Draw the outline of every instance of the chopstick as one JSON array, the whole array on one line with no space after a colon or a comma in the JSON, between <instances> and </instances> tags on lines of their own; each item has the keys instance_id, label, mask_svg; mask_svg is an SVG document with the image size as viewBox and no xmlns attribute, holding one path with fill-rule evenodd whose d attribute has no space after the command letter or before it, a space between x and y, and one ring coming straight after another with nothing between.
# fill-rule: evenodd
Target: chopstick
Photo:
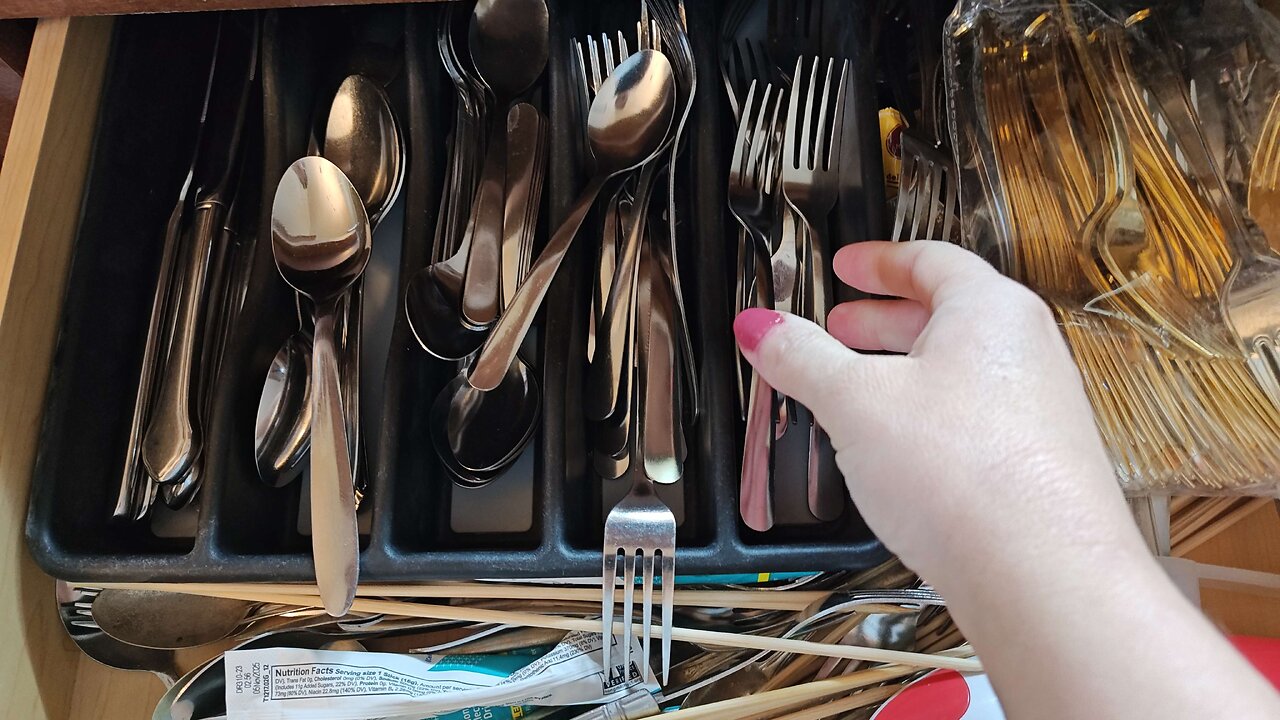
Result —
<instances>
[{"instance_id":1,"label":"chopstick","mask_svg":"<svg viewBox=\"0 0 1280 720\"><path fill-rule=\"evenodd\" d=\"M601 590L597 587L565 587L479 583L431 583L427 584L363 584L357 587L357 597L370 598L558 600L600 602ZM675 605L689 607L731 608L802 611L814 604L826 600L832 593L824 591L798 591L774 592L742 590L677 590L675 594ZM315 585L272 583L115 583L105 584L88 582L84 585L106 589L151 590L203 595L207 592L260 593L295 596L314 596L319 593Z\"/></svg>"},{"instance_id":2,"label":"chopstick","mask_svg":"<svg viewBox=\"0 0 1280 720\"><path fill-rule=\"evenodd\" d=\"M719 646L844 658L862 661L918 667L950 669L965 672L981 671L981 665L977 660L882 649L817 643L813 642L677 627L672 627L669 632L674 640ZM358 612L495 624L501 624L599 633L601 627L598 620L559 617L528 613L357 598L350 610ZM319 608L323 606L319 596L206 589L193 585L175 585L172 592L255 602L277 603ZM98 584L102 589L119 588L126 584ZM661 632L661 626L653 625L652 632ZM642 630L639 625L634 627L638 638ZM159 589L156 585L142 584L151 589ZM617 622L615 633L619 632L622 624ZM138 585L129 583L129 589Z\"/></svg>"}]
</instances>

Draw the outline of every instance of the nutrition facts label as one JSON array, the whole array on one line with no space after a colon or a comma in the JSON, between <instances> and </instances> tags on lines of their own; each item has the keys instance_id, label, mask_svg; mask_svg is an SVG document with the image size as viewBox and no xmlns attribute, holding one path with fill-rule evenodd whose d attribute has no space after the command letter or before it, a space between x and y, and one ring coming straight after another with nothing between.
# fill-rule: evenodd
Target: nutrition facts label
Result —
<instances>
[{"instance_id":1,"label":"nutrition facts label","mask_svg":"<svg viewBox=\"0 0 1280 720\"><path fill-rule=\"evenodd\" d=\"M456 712L460 718L517 717L523 706L555 706L600 702L605 690L605 674L601 665L600 635L589 633L570 633L561 643L541 656L500 655L496 656L400 655L383 653L271 648L227 652L225 659L227 716L239 720L361 720L371 717L416 719ZM647 680L636 673L625 680L618 678L615 693L640 685L658 692L651 674ZM633 643L633 655L641 649Z\"/></svg>"},{"instance_id":2,"label":"nutrition facts label","mask_svg":"<svg viewBox=\"0 0 1280 720\"><path fill-rule=\"evenodd\" d=\"M267 666L262 669L265 699L288 699L314 697L337 697L363 695L385 695L396 694L416 696L440 691L439 685L388 668L334 664L313 663L309 664Z\"/></svg>"}]
</instances>

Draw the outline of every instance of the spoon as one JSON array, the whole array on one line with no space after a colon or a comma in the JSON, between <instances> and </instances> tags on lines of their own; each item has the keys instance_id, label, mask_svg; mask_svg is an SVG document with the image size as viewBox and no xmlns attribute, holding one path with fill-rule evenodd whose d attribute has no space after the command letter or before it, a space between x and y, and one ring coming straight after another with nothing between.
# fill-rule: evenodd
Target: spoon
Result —
<instances>
[{"instance_id":1,"label":"spoon","mask_svg":"<svg viewBox=\"0 0 1280 720\"><path fill-rule=\"evenodd\" d=\"M351 75L344 80L335 94L327 120L322 154L345 174L359 194L369 218L371 233L375 233L380 222L398 197L405 173L405 150L389 99L381 86L363 75ZM367 324L373 329L375 338L389 336L394 317L389 313L364 315L364 278L356 282L348 295L342 335L345 339L343 347L345 393L343 399L347 412L349 450L353 465L353 477L360 475L357 468L361 457L360 387L363 331ZM379 269L386 261L379 256L370 260Z\"/></svg>"},{"instance_id":2,"label":"spoon","mask_svg":"<svg viewBox=\"0 0 1280 720\"><path fill-rule=\"evenodd\" d=\"M516 461L536 431L541 402L541 391L533 371L517 356L497 389L489 392L476 391L467 381L465 369L438 394L432 406L428 427L433 446L451 473L463 484L470 486L483 485ZM528 259L527 248L536 224L546 146L546 121L537 109L525 103L513 105L508 115L506 184L508 191L504 225L503 247L513 250L511 257L504 254L504 265L514 271L511 288L513 293Z\"/></svg>"},{"instance_id":3,"label":"spoon","mask_svg":"<svg viewBox=\"0 0 1280 720\"><path fill-rule=\"evenodd\" d=\"M66 632L83 653L95 661L112 668L131 671L147 671L157 675L168 686L172 686L183 673L178 670L174 651L138 647L118 640L106 634L85 614L96 599L94 591L74 586L59 579L55 583L55 598L58 604L59 616Z\"/></svg>"},{"instance_id":4,"label":"spoon","mask_svg":"<svg viewBox=\"0 0 1280 720\"><path fill-rule=\"evenodd\" d=\"M224 717L226 712L225 655L219 654L181 677L160 699L153 714L153 720L212 720L219 717ZM286 647L310 649L317 649L331 641L328 637L303 631L278 631L253 638L227 649L232 650L246 650L273 647Z\"/></svg>"},{"instance_id":5,"label":"spoon","mask_svg":"<svg viewBox=\"0 0 1280 720\"><path fill-rule=\"evenodd\" d=\"M229 636L252 615L258 603L147 590L106 589L100 592L92 605L92 617L104 633L120 641L141 647L159 649L174 649L204 645Z\"/></svg>"},{"instance_id":6,"label":"spoon","mask_svg":"<svg viewBox=\"0 0 1280 720\"><path fill-rule=\"evenodd\" d=\"M470 54L478 75L492 93L498 112L491 127L474 210L474 234L467 258L461 306L463 322L486 329L494 322L500 312L502 292L502 263L503 201L505 172L506 110L510 103L529 88L542 73L549 57L549 19L545 0L478 0L473 10L468 35Z\"/></svg>"},{"instance_id":7,"label":"spoon","mask_svg":"<svg viewBox=\"0 0 1280 720\"><path fill-rule=\"evenodd\" d=\"M617 175L642 164L656 154L670 130L674 114L674 81L672 68L665 55L651 50L643 50L628 57L601 86L588 114L587 135L596 162L592 177L563 222L549 241L506 311L494 326L482 352L469 377L470 385L479 390L493 390L502 382L532 324L534 317L544 298L587 213L607 181Z\"/></svg>"},{"instance_id":8,"label":"spoon","mask_svg":"<svg viewBox=\"0 0 1280 720\"><path fill-rule=\"evenodd\" d=\"M388 97L379 85L361 74L347 77L336 92L327 117L322 154L346 174L362 198L373 231L399 195L405 171L405 150ZM301 471L301 461L309 447L311 417L309 409L311 385L307 368L311 363L311 338L301 321L298 330L284 343L273 360L262 392L255 428L255 458L261 480L277 488L291 482ZM346 378L348 393L343 400L348 407L358 408L361 291L357 287L348 314ZM353 462L358 458L358 413L347 415Z\"/></svg>"},{"instance_id":9,"label":"spoon","mask_svg":"<svg viewBox=\"0 0 1280 720\"><path fill-rule=\"evenodd\" d=\"M260 479L274 487L282 487L293 481L301 472L302 460L310 446L311 404L311 387L309 367L312 361L312 342L309 334L300 328L287 339L275 356L269 369L258 407L254 438L255 460Z\"/></svg>"},{"instance_id":10,"label":"spoon","mask_svg":"<svg viewBox=\"0 0 1280 720\"><path fill-rule=\"evenodd\" d=\"M296 160L282 177L275 195L271 217L273 252L278 269L289 284L314 302L315 327L312 376L315 385L312 397L311 497L312 541L317 581L325 610L335 616L345 615L353 602L358 574L358 533L355 514L355 498L342 400L342 390L335 343L335 328L339 298L362 274L371 253L371 233L364 205L356 189L337 166L324 158L311 156Z\"/></svg>"}]
</instances>

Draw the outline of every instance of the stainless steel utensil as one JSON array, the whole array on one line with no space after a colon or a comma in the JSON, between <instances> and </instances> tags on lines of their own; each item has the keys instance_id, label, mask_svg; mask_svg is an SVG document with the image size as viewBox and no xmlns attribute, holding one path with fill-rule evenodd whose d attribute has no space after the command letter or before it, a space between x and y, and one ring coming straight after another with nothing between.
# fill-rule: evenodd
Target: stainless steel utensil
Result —
<instances>
[{"instance_id":1,"label":"stainless steel utensil","mask_svg":"<svg viewBox=\"0 0 1280 720\"><path fill-rule=\"evenodd\" d=\"M627 59L603 85L591 107L587 129L595 154L595 166L592 178L540 255L507 311L496 323L469 377L471 385L481 390L491 390L501 383L533 321L534 316L588 211L606 182L613 177L645 162L658 151L669 130L674 112L672 66L662 54L651 51L641 51Z\"/></svg>"},{"instance_id":2,"label":"stainless steel utensil","mask_svg":"<svg viewBox=\"0 0 1280 720\"><path fill-rule=\"evenodd\" d=\"M731 212L749 235L754 252L755 288L756 301L760 306L772 307L774 300L774 278L764 261L772 255L771 244L775 219L775 204L781 189L778 179L779 163L776 135L782 100L782 89L753 82L745 99L730 166L728 198ZM774 391L758 374L753 372L750 385L740 491L740 513L747 526L758 531L768 530L773 524L771 489L774 431Z\"/></svg>"},{"instance_id":3,"label":"stainless steel utensil","mask_svg":"<svg viewBox=\"0 0 1280 720\"><path fill-rule=\"evenodd\" d=\"M256 416L254 441L255 461L260 479L275 487L281 487L292 481L301 473L303 460L310 446L312 340L309 333L300 331L291 334L273 359L265 381Z\"/></svg>"},{"instance_id":4,"label":"stainless steel utensil","mask_svg":"<svg viewBox=\"0 0 1280 720\"><path fill-rule=\"evenodd\" d=\"M505 118L507 106L538 79L546 65L549 47L548 11L544 0L479 0L473 10L469 33L470 54L479 76L492 92L500 120ZM506 124L499 120L491 129L479 186L473 239L467 260L461 307L463 320L477 327L489 327L496 319L502 304L503 257L502 229Z\"/></svg>"},{"instance_id":5,"label":"stainless steel utensil","mask_svg":"<svg viewBox=\"0 0 1280 720\"><path fill-rule=\"evenodd\" d=\"M256 67L258 27L257 16L251 14L220 19L215 65L199 132L200 139L194 173L189 182L194 194L189 241L183 257L174 300L171 335L163 360L160 384L142 444L142 461L152 479L162 484L180 481L190 470L203 449L203 423L197 378L202 350L200 343L208 317L216 310L207 306L210 261L215 241L221 237L226 207L233 196L241 134L252 80ZM207 122L214 115L222 120Z\"/></svg>"},{"instance_id":6,"label":"stainless steel utensil","mask_svg":"<svg viewBox=\"0 0 1280 720\"><path fill-rule=\"evenodd\" d=\"M894 223L891 239L895 241L919 239L949 241L959 212L958 173L951 151L943 143L944 122L940 119L938 97L939 92L938 73L942 63L938 39L942 24L934 5L928 0L909 0L910 11L920 69L922 99L919 126L906 128L901 134L899 184Z\"/></svg>"},{"instance_id":7,"label":"stainless steel utensil","mask_svg":"<svg viewBox=\"0 0 1280 720\"><path fill-rule=\"evenodd\" d=\"M358 570L358 532L356 527L354 496L335 339L335 326L339 297L359 278L370 255L371 237L367 216L360 195L337 167L323 158L305 157L292 164L278 186L272 210L272 239L276 263L286 281L314 302L316 318L311 466L312 541L318 582L326 610L337 617L346 613L353 601Z\"/></svg>"},{"instance_id":8,"label":"stainless steel utensil","mask_svg":"<svg viewBox=\"0 0 1280 720\"><path fill-rule=\"evenodd\" d=\"M95 589L76 587L58 579L55 583L55 599L58 604L59 617L68 635L82 652L95 661L107 666L123 670L144 671L155 673L167 686L172 686L181 675L173 651L137 647L112 638L101 630L93 620L91 613L92 604L99 592Z\"/></svg>"},{"instance_id":9,"label":"stainless steel utensil","mask_svg":"<svg viewBox=\"0 0 1280 720\"><path fill-rule=\"evenodd\" d=\"M257 603L155 591L106 589L99 592L92 606L92 617L102 631L116 639L136 646L158 649L175 649L203 645L229 636L250 618L258 607Z\"/></svg>"},{"instance_id":10,"label":"stainless steel utensil","mask_svg":"<svg viewBox=\"0 0 1280 720\"><path fill-rule=\"evenodd\" d=\"M465 369L438 394L432 406L429 424L431 440L438 454L458 480L469 486L482 485L514 462L534 435L541 410L541 392L532 370L517 356L500 385L492 391L475 390L467 381ZM510 139L502 145L508 149L508 201L504 245L513 251L502 260L512 265L513 284L519 282L530 251L540 202L547 134L544 117L534 106L522 103L511 107L507 128Z\"/></svg>"},{"instance_id":11,"label":"stainless steel utensil","mask_svg":"<svg viewBox=\"0 0 1280 720\"><path fill-rule=\"evenodd\" d=\"M673 607L676 530L676 517L657 495L651 471L666 472L660 461L657 468L646 460L646 433L636 426L647 422L643 390L637 394L636 422L632 431L632 487L629 493L610 510L604 526L602 624L605 639L603 656L605 671L612 674L614 669L610 661L613 628L614 596L619 561L623 571L623 677L630 677L634 597L637 579L641 580L642 602L642 658L639 675L646 678L650 672L650 642L655 568L661 572L662 598L662 673L664 682L668 681L670 669L670 630ZM639 306L636 319L641 377L646 377L652 337L652 277L662 269L655 267L652 246L641 247L641 283L638 294Z\"/></svg>"},{"instance_id":12,"label":"stainless steel utensil","mask_svg":"<svg viewBox=\"0 0 1280 720\"><path fill-rule=\"evenodd\" d=\"M823 327L830 303L825 280L827 269L827 217L836 203L839 187L840 161L848 61L841 61L838 77L835 61L830 59L824 65L815 57L807 76L807 95L802 102L800 89L805 86L804 57L796 60L782 152L781 183L784 198L802 222L807 243L808 274L812 286L806 290L811 297L810 319ZM807 494L809 509L819 519L829 521L838 518L843 509L844 485L830 458L824 464L823 455L833 456L829 441L815 419L811 421L807 473ZM773 262L774 291L790 276L798 276L794 257L775 251Z\"/></svg>"},{"instance_id":13,"label":"stainless steel utensil","mask_svg":"<svg viewBox=\"0 0 1280 720\"><path fill-rule=\"evenodd\" d=\"M350 75L342 82L331 103L326 120L323 146L316 148L346 174L364 202L372 233L398 197L405 172L405 147L389 101L381 87L364 76ZM278 488L292 481L301 471L301 461L310 447L310 400L311 330L301 317L301 301L299 297L299 327L284 343L269 368L260 401L255 427L255 457L260 479ZM363 283L357 283L344 304L342 362L344 378L346 417L353 476L359 476L360 418L359 387L362 325L387 321L380 317L363 318Z\"/></svg>"}]
</instances>

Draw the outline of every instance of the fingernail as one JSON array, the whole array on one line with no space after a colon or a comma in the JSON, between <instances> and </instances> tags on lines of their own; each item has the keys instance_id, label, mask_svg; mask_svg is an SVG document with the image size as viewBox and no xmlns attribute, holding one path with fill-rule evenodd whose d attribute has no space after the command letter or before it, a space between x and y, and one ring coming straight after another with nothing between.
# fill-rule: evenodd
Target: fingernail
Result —
<instances>
[{"instance_id":1,"label":"fingernail","mask_svg":"<svg viewBox=\"0 0 1280 720\"><path fill-rule=\"evenodd\" d=\"M744 350L754 351L765 336L775 327L784 321L784 315L772 310L761 308L748 308L737 315L734 324L734 331L739 344Z\"/></svg>"}]
</instances>

